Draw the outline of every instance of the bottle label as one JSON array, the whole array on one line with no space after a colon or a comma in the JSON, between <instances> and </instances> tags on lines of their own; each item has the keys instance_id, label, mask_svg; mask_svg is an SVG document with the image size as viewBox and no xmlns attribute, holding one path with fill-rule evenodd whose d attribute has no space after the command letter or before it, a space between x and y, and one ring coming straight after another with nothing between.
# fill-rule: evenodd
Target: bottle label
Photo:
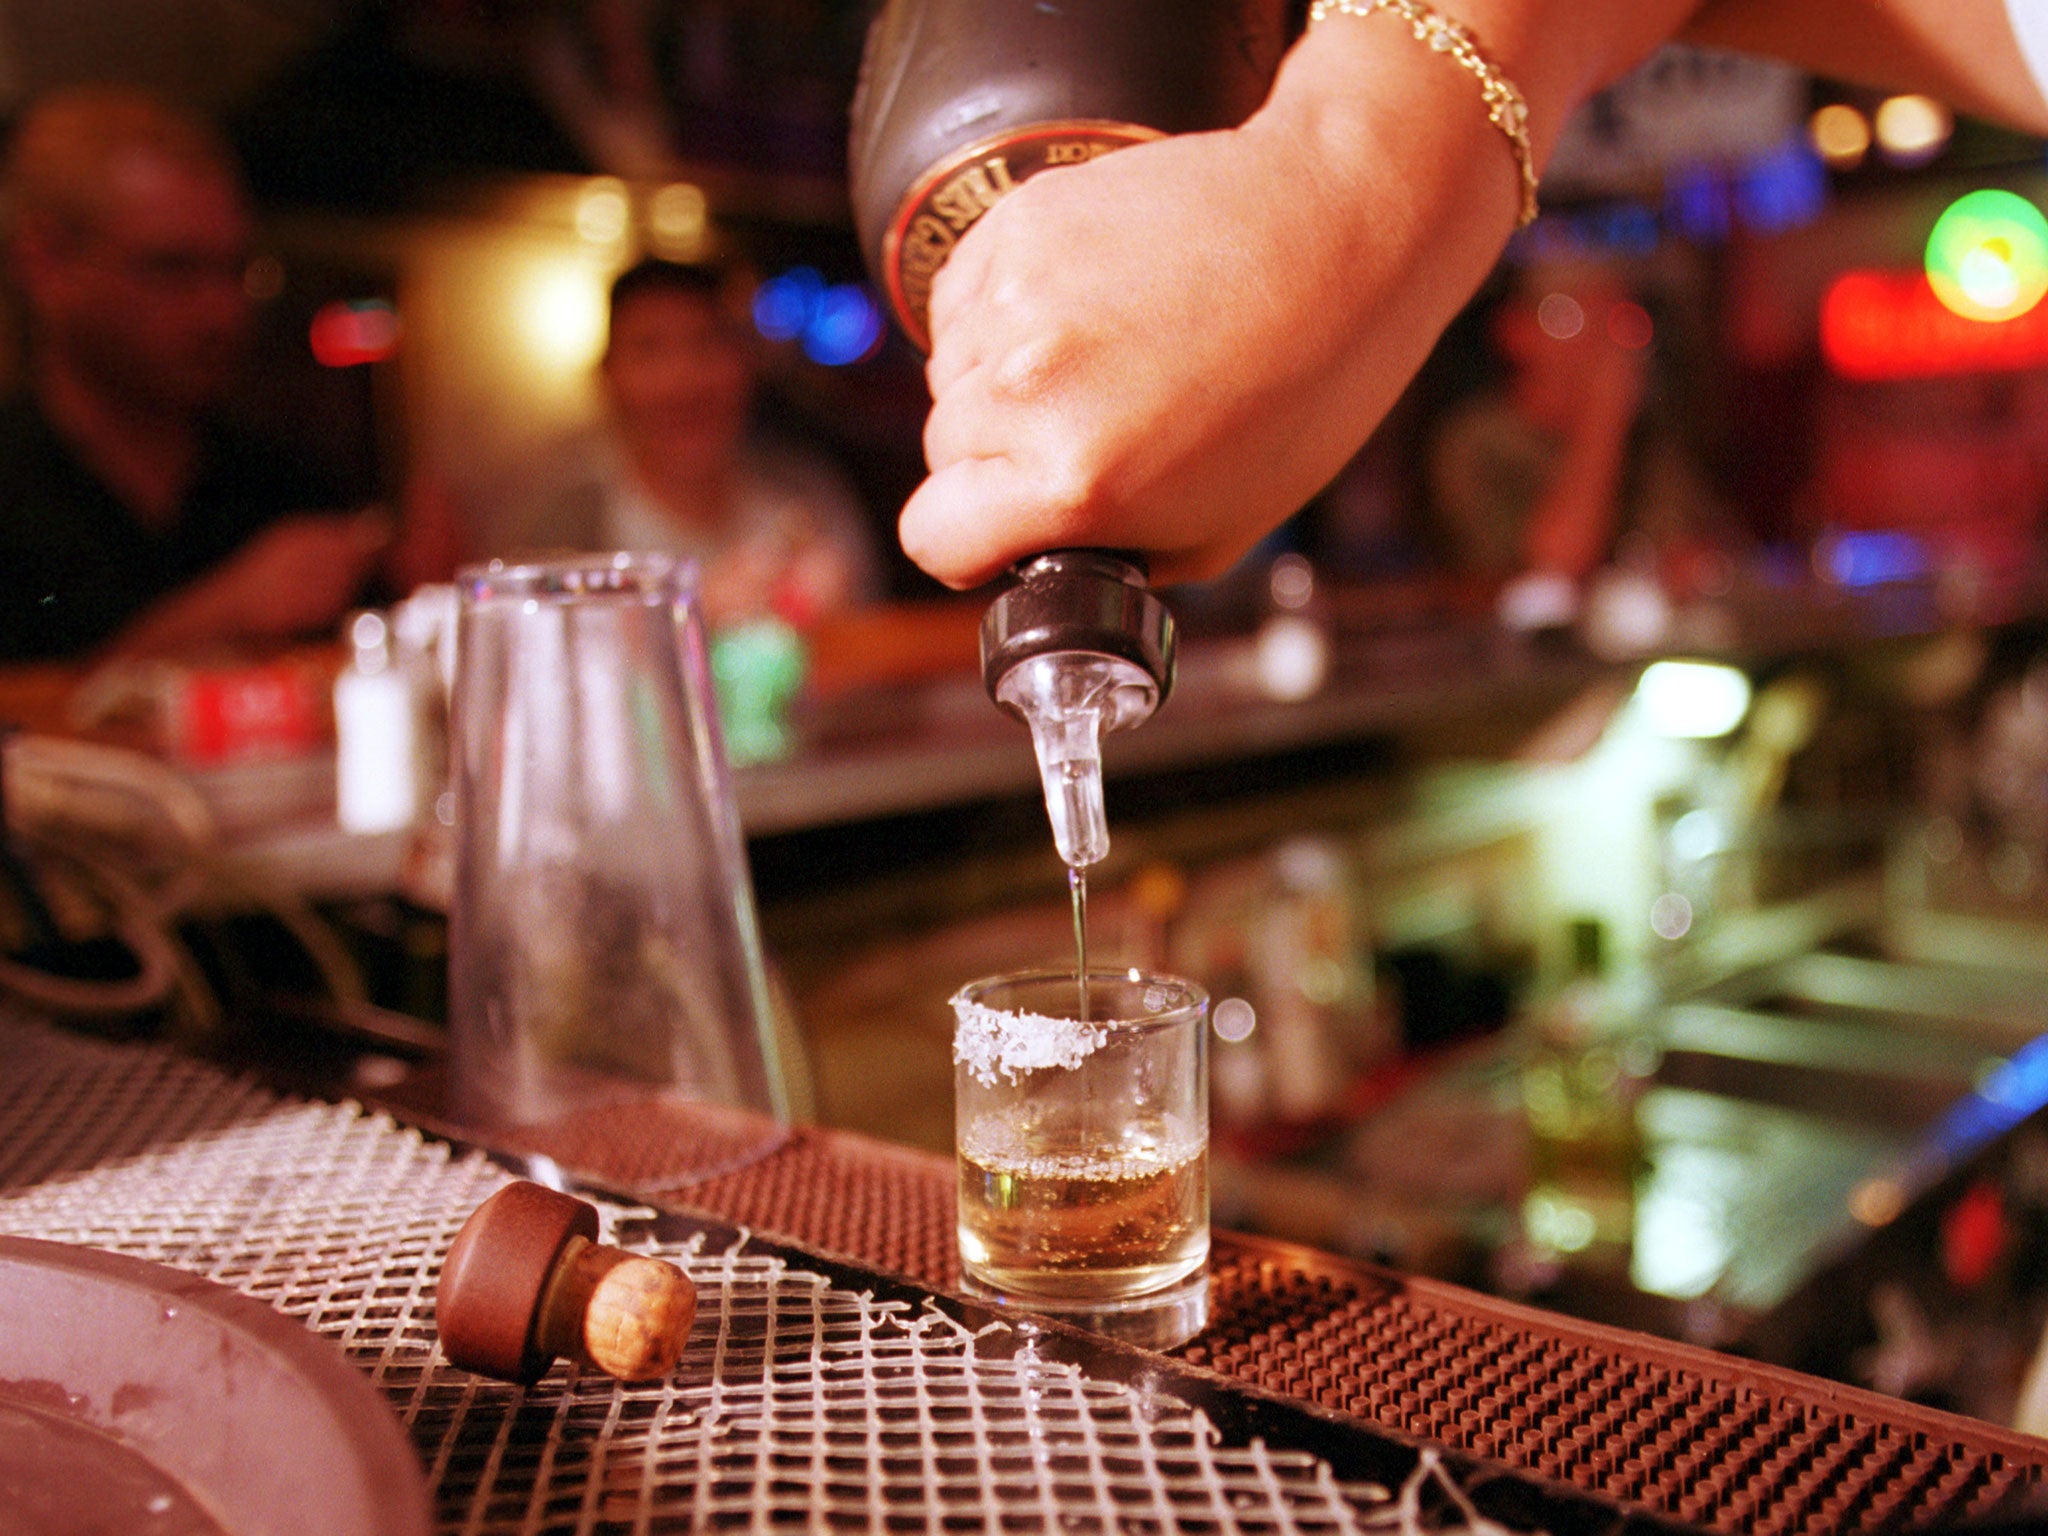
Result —
<instances>
[{"instance_id":1,"label":"bottle label","mask_svg":"<svg viewBox=\"0 0 2048 1536\"><path fill-rule=\"evenodd\" d=\"M1029 177L1049 168L1082 163L1117 149L1165 136L1156 130L1119 121L1069 120L1019 125L965 147L931 167L907 192L882 243L883 270L894 312L913 342L922 350L930 350L927 310L933 280L962 236L990 208Z\"/></svg>"}]
</instances>

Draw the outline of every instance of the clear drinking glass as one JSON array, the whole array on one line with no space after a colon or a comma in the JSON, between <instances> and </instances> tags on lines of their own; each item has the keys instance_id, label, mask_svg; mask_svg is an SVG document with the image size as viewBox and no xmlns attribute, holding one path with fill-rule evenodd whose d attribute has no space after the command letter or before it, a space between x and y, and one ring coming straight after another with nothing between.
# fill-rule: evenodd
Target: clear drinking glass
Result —
<instances>
[{"instance_id":1,"label":"clear drinking glass","mask_svg":"<svg viewBox=\"0 0 2048 1536\"><path fill-rule=\"evenodd\" d=\"M457 1117L476 1125L536 1125L649 1094L744 1107L781 1120L785 1104L750 879L717 718L692 564L657 556L613 555L466 570L461 576L457 668L451 725L458 852L451 930L451 1088Z\"/></svg>"},{"instance_id":2,"label":"clear drinking glass","mask_svg":"<svg viewBox=\"0 0 2048 1536\"><path fill-rule=\"evenodd\" d=\"M1089 972L1085 999L1074 971L1021 973L974 981L954 995L959 1240L967 1290L1152 1348L1170 1347L1197 1333L1207 1319L1209 1225L1206 994L1192 982L1167 976L1107 970Z\"/></svg>"}]
</instances>

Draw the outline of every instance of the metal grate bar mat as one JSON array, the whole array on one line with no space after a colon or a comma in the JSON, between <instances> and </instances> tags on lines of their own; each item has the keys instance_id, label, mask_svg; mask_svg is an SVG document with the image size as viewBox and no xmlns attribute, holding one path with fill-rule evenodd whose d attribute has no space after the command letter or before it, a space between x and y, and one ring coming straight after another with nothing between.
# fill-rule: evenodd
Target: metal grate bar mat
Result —
<instances>
[{"instance_id":1,"label":"metal grate bar mat","mask_svg":"<svg viewBox=\"0 0 2048 1536\"><path fill-rule=\"evenodd\" d=\"M0 1231L110 1250L176 1267L258 1297L335 1341L377 1384L410 1432L436 1491L446 1533L643 1533L725 1528L879 1532L1206 1533L1653 1531L1666 1528L1618 1507L1215 1384L1169 1362L1021 1319L1009 1322L912 1286L794 1253L732 1230L600 1200L608 1240L679 1261L700 1287L700 1317L682 1365L664 1382L626 1386L561 1367L525 1391L450 1368L436 1353L431 1296L441 1255L468 1212L510 1175L482 1154L460 1151L357 1106L288 1100L157 1049L111 1046L0 1018Z\"/></svg>"},{"instance_id":2,"label":"metal grate bar mat","mask_svg":"<svg viewBox=\"0 0 2048 1536\"><path fill-rule=\"evenodd\" d=\"M2037 1490L2048 1467L2048 1442L1799 1373L1558 1315L1289 1245L1219 1231L1212 1254L1212 1316L1207 1330L1175 1353L1180 1362L1415 1443L1428 1442L1732 1536L1810 1536L1919 1529L2005 1507ZM958 1285L951 1161L817 1128L801 1129L778 1155L700 1183L663 1185L658 1148L677 1141L676 1110L647 1106L607 1115L606 1135L549 1133L528 1145L606 1183L631 1179L656 1204L687 1206L948 1289Z\"/></svg>"}]
</instances>

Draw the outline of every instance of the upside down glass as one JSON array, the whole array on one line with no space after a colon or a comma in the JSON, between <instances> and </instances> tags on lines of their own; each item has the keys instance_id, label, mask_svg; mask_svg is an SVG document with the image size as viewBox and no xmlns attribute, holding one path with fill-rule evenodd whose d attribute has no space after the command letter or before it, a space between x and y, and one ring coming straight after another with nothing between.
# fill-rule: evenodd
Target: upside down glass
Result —
<instances>
[{"instance_id":1,"label":"upside down glass","mask_svg":"<svg viewBox=\"0 0 2048 1536\"><path fill-rule=\"evenodd\" d=\"M1200 987L1179 978L1108 970L1089 972L1085 1018L1074 971L1021 973L971 982L954 996L959 1240L966 1290L1003 1304L1056 1317L1149 1348L1166 1348L1190 1338L1207 1321L1209 1222L1206 1020L1208 999Z\"/></svg>"},{"instance_id":2,"label":"upside down glass","mask_svg":"<svg viewBox=\"0 0 2048 1536\"><path fill-rule=\"evenodd\" d=\"M685 1099L752 1110L771 1127L784 1106L751 886L715 706L692 564L657 556L611 555L469 569L459 579L461 605L452 729L458 853L451 935L451 1084L457 1116L474 1125L531 1125L561 1119L625 1099Z\"/></svg>"}]
</instances>

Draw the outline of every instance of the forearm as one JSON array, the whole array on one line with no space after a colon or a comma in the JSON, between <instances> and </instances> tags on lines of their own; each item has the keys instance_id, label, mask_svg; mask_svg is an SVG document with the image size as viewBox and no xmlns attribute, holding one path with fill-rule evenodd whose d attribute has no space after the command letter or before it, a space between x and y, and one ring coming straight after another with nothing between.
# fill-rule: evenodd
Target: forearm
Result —
<instances>
[{"instance_id":1,"label":"forearm","mask_svg":"<svg viewBox=\"0 0 2048 1536\"><path fill-rule=\"evenodd\" d=\"M1324 344L1345 355L1332 365L1357 435L1370 431L1449 323L1493 267L1516 220L1519 175L1509 144L1489 120L1472 74L1415 41L1397 17L1332 17L1309 31L1289 56L1268 105L1244 131L1274 142L1262 160L1292 169L1274 196L1304 202L1318 210L1293 243L1303 263L1328 262L1329 271L1301 273L1314 289L1337 299L1318 338L1288 338L1304 353ZM1501 72L1518 85L1527 101L1537 161L1544 161L1564 122L1593 90L1628 69L1688 14L1694 0L1447 0L1438 8L1470 28Z\"/></svg>"},{"instance_id":2,"label":"forearm","mask_svg":"<svg viewBox=\"0 0 2048 1536\"><path fill-rule=\"evenodd\" d=\"M270 525L234 555L156 602L118 634L107 649L115 655L187 653L223 643L291 639L329 629L358 595L389 533L388 522L377 513L353 514L297 514Z\"/></svg>"},{"instance_id":3,"label":"forearm","mask_svg":"<svg viewBox=\"0 0 2048 1536\"><path fill-rule=\"evenodd\" d=\"M216 570L158 599L123 627L106 645L103 654L112 657L133 657L187 654L244 636L233 595Z\"/></svg>"},{"instance_id":4,"label":"forearm","mask_svg":"<svg viewBox=\"0 0 2048 1536\"><path fill-rule=\"evenodd\" d=\"M1523 553L1530 569L1582 579L1598 566L1610 546L1618 520L1631 417L1617 413L1588 424L1568 444L1545 491L1532 510L1523 538Z\"/></svg>"},{"instance_id":5,"label":"forearm","mask_svg":"<svg viewBox=\"0 0 2048 1536\"><path fill-rule=\"evenodd\" d=\"M1748 0L1706 0L1686 33L1688 40L1776 56L1813 71L1843 79L1932 94L1964 110L2036 133L2048 133L2048 106L2019 52L2003 0Z\"/></svg>"}]
</instances>

